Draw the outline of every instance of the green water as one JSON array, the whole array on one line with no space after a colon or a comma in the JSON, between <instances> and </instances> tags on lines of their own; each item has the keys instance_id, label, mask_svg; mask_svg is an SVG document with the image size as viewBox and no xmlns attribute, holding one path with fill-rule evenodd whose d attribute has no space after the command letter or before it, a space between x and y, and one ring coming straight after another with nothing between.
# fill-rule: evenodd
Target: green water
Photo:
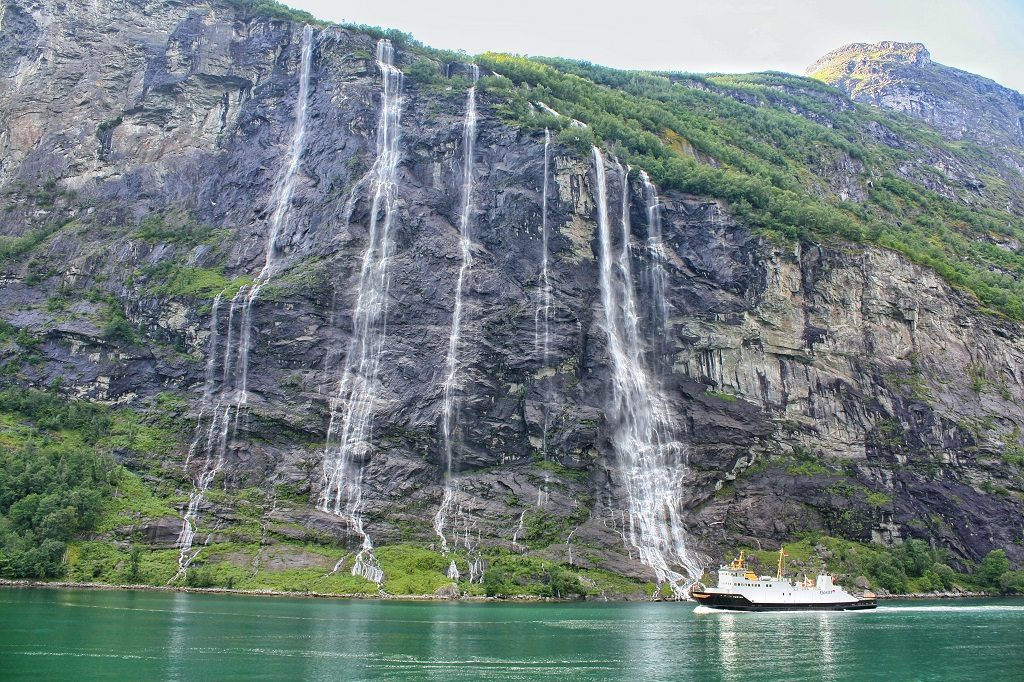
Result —
<instances>
[{"instance_id":1,"label":"green water","mask_svg":"<svg viewBox=\"0 0 1024 682\"><path fill-rule=\"evenodd\" d=\"M428 680L652 680L991 680L1024 679L1024 601L889 602L872 612L769 614L694 614L692 604L484 604L337 601L145 592L5 589L0 590L0 679L54 679L209 680L213 679Z\"/></svg>"}]
</instances>

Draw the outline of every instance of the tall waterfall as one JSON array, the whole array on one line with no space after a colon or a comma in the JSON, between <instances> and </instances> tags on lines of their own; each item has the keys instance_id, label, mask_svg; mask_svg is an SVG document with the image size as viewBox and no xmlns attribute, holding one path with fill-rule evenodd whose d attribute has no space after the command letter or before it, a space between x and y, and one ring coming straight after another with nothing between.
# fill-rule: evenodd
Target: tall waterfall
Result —
<instances>
[{"instance_id":1,"label":"tall waterfall","mask_svg":"<svg viewBox=\"0 0 1024 682\"><path fill-rule=\"evenodd\" d=\"M353 333L336 394L331 403L331 413L323 461L323 487L319 504L322 510L344 517L361 539L362 543L351 573L380 584L385 577L374 556L370 537L364 528L361 514L362 494L362 466L370 456L373 412L378 390L378 374L386 333L387 300L390 282L389 265L394 247L392 226L397 197L397 170L401 158L399 143L403 74L394 64L394 51L391 42L382 38L377 45L376 58L383 84L376 142L377 157L370 171L372 199L366 249L363 256L353 317Z\"/></svg>"},{"instance_id":2,"label":"tall waterfall","mask_svg":"<svg viewBox=\"0 0 1024 682\"><path fill-rule=\"evenodd\" d=\"M192 552L198 512L207 490L223 467L233 428L237 430L239 415L248 402L247 384L252 322L252 309L260 291L275 273L278 253L278 240L287 219L305 144L307 110L313 47L313 26L307 25L303 28L299 80L299 91L296 104L295 121L285 163L276 178L271 197L273 211L266 246L264 264L252 285L240 288L229 304L227 331L220 356L219 317L222 303L220 295L215 299L211 315L209 352L203 401L196 432L186 465L201 448L204 455L203 466L195 481L183 519L183 525L176 542L179 547L179 571L172 581L182 576L198 552ZM218 384L217 357L222 368ZM235 332L236 317L238 321L237 336Z\"/></svg>"},{"instance_id":3,"label":"tall waterfall","mask_svg":"<svg viewBox=\"0 0 1024 682\"><path fill-rule=\"evenodd\" d=\"M548 203L550 164L550 150L551 138L549 129L545 129L542 195L542 219L541 223L542 243L542 258L540 294L535 315L535 350L539 348L544 372L549 371L550 349L550 322L552 306L552 290L549 273ZM544 390L543 419L541 445L543 461L548 461L548 450L549 408L551 383L549 378L543 378ZM547 498L550 473L545 469L543 486L538 494L537 507L543 506Z\"/></svg>"},{"instance_id":4,"label":"tall waterfall","mask_svg":"<svg viewBox=\"0 0 1024 682\"><path fill-rule=\"evenodd\" d=\"M550 335L550 316L552 300L552 291L549 274L548 214L549 169L550 159L550 131L545 129L542 195L542 220L541 224L542 246L541 275L538 303L535 313L535 348L540 348L542 360L546 362L548 358Z\"/></svg>"},{"instance_id":5,"label":"tall waterfall","mask_svg":"<svg viewBox=\"0 0 1024 682\"><path fill-rule=\"evenodd\" d=\"M628 497L628 532L630 543L637 550L640 561L654 570L659 584L668 584L677 598L685 597L689 587L703 572L698 560L686 545L686 537L680 518L681 494L686 466L686 446L678 440L668 402L661 386L644 362L632 277L630 243L628 170L620 169L622 186L621 243L618 255L614 254L612 230L609 214L605 159L596 146L593 151L597 188L597 206L600 250L599 277L611 369L612 393L607 417L613 446Z\"/></svg>"},{"instance_id":6,"label":"tall waterfall","mask_svg":"<svg viewBox=\"0 0 1024 682\"><path fill-rule=\"evenodd\" d=\"M640 175L642 183L648 224L647 249L649 261L649 279L655 329L662 338L667 337L669 317L667 292L666 253L661 229L660 202L656 188L645 171L641 171Z\"/></svg>"},{"instance_id":7,"label":"tall waterfall","mask_svg":"<svg viewBox=\"0 0 1024 682\"><path fill-rule=\"evenodd\" d=\"M468 90L462 142L463 148L462 202L460 216L460 249L462 260L457 279L443 390L442 417L441 427L445 461L445 487L441 505L434 519L434 529L441 542L442 550L447 554L448 546L445 534L445 527L457 494L457 483L453 477L453 440L457 419L456 393L459 371L458 359L463 311L463 293L465 282L472 264L472 245L470 231L473 191L473 162L477 120L476 101L476 86L479 76L479 66L472 64L472 85Z\"/></svg>"}]
</instances>

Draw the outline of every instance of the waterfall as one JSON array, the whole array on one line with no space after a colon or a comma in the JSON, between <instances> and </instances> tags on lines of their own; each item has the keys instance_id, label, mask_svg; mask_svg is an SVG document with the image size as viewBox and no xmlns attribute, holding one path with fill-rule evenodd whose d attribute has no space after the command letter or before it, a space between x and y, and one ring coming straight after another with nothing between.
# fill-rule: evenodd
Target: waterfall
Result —
<instances>
[{"instance_id":1,"label":"waterfall","mask_svg":"<svg viewBox=\"0 0 1024 682\"><path fill-rule=\"evenodd\" d=\"M551 138L549 129L545 129L541 220L542 246L542 258L540 295L535 315L535 351L539 346L542 367L546 373L549 364L550 332L550 321L552 305L552 290L549 273L548 203L550 164L550 148ZM541 446L543 461L548 461L549 404L551 397L551 378L542 378L544 389L543 395L544 401L542 413L543 420ZM537 506L542 507L547 497L550 481L550 473L545 468L543 488L538 492Z\"/></svg>"},{"instance_id":2,"label":"waterfall","mask_svg":"<svg viewBox=\"0 0 1024 682\"><path fill-rule=\"evenodd\" d=\"M485 569L484 560L478 555L469 562L469 583L481 583L484 576Z\"/></svg>"},{"instance_id":3,"label":"waterfall","mask_svg":"<svg viewBox=\"0 0 1024 682\"><path fill-rule=\"evenodd\" d=\"M680 518L681 494L686 468L686 446L678 440L668 402L661 386L644 363L632 277L630 242L628 169L619 169L622 185L621 243L618 255L614 256L605 164L602 153L596 146L593 151L597 189L597 207L600 251L599 262L600 287L611 368L611 399L606 418L611 430L611 439L628 498L628 533L631 545L637 550L640 561L654 571L659 585L667 583L677 598L685 597L689 587L703 572L699 562L686 545L686 536Z\"/></svg>"},{"instance_id":4,"label":"waterfall","mask_svg":"<svg viewBox=\"0 0 1024 682\"><path fill-rule=\"evenodd\" d=\"M472 264L472 245L470 232L473 186L473 162L477 120L476 101L476 84L479 77L479 66L471 65L473 81L468 91L462 141L463 147L462 200L459 225L460 237L460 249L462 260L457 279L443 390L441 429L445 460L445 487L441 505L434 519L434 529L441 542L443 552L448 553L448 546L445 534L447 519L457 495L457 483L453 477L453 440L457 417L456 393L459 367L458 357L463 311L463 293L465 282Z\"/></svg>"},{"instance_id":5,"label":"waterfall","mask_svg":"<svg viewBox=\"0 0 1024 682\"><path fill-rule=\"evenodd\" d=\"M526 510L524 509L520 515L516 529L514 530L511 542L514 550L518 549L520 546L518 542L519 536L524 530L524 525Z\"/></svg>"},{"instance_id":6,"label":"waterfall","mask_svg":"<svg viewBox=\"0 0 1024 682\"><path fill-rule=\"evenodd\" d=\"M542 101L537 101L538 107L545 113L552 116L559 117L563 116L559 112L550 107Z\"/></svg>"},{"instance_id":7,"label":"waterfall","mask_svg":"<svg viewBox=\"0 0 1024 682\"><path fill-rule=\"evenodd\" d=\"M264 265L253 284L239 291L239 296L245 290L245 296L240 326L238 359L240 379L239 386L239 407L247 404L248 361L251 343L251 314L252 308L261 290L275 273L279 251L277 242L291 207L291 200L295 187L298 171L305 146L306 124L312 48L313 27L306 24L303 33L300 79L293 135L288 154L288 162L283 168L275 184L274 203L270 232L268 236Z\"/></svg>"},{"instance_id":8,"label":"waterfall","mask_svg":"<svg viewBox=\"0 0 1024 682\"><path fill-rule=\"evenodd\" d=\"M663 341L667 339L669 316L668 307L666 261L667 257L661 230L660 201L655 187L646 172L641 171L640 175L642 183L645 202L648 227L647 248L649 263L648 273L650 294L653 306L654 328Z\"/></svg>"},{"instance_id":9,"label":"waterfall","mask_svg":"<svg viewBox=\"0 0 1024 682\"><path fill-rule=\"evenodd\" d=\"M303 28L298 93L293 130L285 163L275 181L271 196L273 211L266 246L264 264L252 285L240 288L230 301L225 340L220 354L219 316L222 303L221 296L216 297L211 314L210 333L204 392L195 439L186 462L186 467L201 446L205 456L203 466L194 483L177 541L179 549L179 570L171 582L182 576L199 552L192 552L199 508L210 486L223 467L233 428L237 429L239 414L248 402L247 383L251 336L252 309L260 290L271 278L275 271L278 252L277 242L288 215L305 144L306 124L313 46L313 26L307 25ZM216 366L219 356L222 369L218 386ZM239 320L237 337L234 330L236 316ZM208 425L204 427L204 419L208 419Z\"/></svg>"},{"instance_id":10,"label":"waterfall","mask_svg":"<svg viewBox=\"0 0 1024 682\"><path fill-rule=\"evenodd\" d=\"M367 243L362 262L353 317L353 333L336 395L331 402L331 412L323 460L323 486L319 505L322 510L344 517L363 542L351 572L379 584L383 581L383 573L376 561L370 537L364 528L361 514L362 492L362 466L370 456L373 412L378 390L378 374L386 333L387 302L390 280L388 269L394 246L393 221L397 200L397 170L401 158L399 143L403 74L394 64L394 50L390 41L383 39L377 43L377 64L381 72L383 84L376 142L377 157L370 172L372 193Z\"/></svg>"},{"instance_id":11,"label":"waterfall","mask_svg":"<svg viewBox=\"0 0 1024 682\"><path fill-rule=\"evenodd\" d=\"M549 274L548 213L547 209L548 193L550 134L549 130L545 128L542 198L542 220L541 224L542 246L541 273L538 302L535 312L535 337L534 341L535 349L540 349L542 362L546 363L548 359L550 328L550 315L552 299L552 291Z\"/></svg>"}]
</instances>

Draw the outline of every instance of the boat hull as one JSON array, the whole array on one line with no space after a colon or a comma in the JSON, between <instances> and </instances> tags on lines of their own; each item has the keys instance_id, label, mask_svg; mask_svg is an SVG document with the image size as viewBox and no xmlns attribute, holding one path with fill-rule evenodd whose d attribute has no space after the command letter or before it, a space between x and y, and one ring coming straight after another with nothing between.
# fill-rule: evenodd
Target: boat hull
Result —
<instances>
[{"instance_id":1,"label":"boat hull","mask_svg":"<svg viewBox=\"0 0 1024 682\"><path fill-rule=\"evenodd\" d=\"M747 612L816 611L848 611L874 609L877 605L874 599L858 599L854 601L805 603L754 603L742 595L734 594L692 593L691 596L702 605L712 609Z\"/></svg>"}]
</instances>

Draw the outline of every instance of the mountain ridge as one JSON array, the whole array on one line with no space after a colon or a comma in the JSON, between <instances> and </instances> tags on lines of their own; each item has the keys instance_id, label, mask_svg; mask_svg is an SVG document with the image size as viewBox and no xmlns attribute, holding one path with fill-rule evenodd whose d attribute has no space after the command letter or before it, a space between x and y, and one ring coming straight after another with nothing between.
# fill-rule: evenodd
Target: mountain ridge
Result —
<instances>
[{"instance_id":1,"label":"mountain ridge","mask_svg":"<svg viewBox=\"0 0 1024 682\"><path fill-rule=\"evenodd\" d=\"M855 100L902 112L928 122L951 139L969 138L984 144L1002 143L1021 147L1024 143L1024 95L993 80L934 62L924 44L889 42L871 44L861 43L848 44L823 56L806 70L806 75L837 86Z\"/></svg>"}]
</instances>

